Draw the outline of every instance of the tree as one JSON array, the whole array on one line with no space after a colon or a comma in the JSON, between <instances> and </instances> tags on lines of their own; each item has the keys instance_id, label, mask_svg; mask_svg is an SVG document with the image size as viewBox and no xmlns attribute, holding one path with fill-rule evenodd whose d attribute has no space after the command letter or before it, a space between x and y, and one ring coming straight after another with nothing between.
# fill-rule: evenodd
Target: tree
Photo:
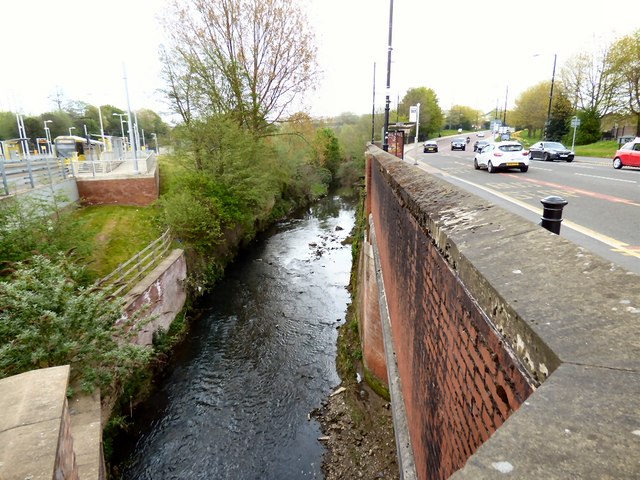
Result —
<instances>
[{"instance_id":1,"label":"tree","mask_svg":"<svg viewBox=\"0 0 640 480\"><path fill-rule=\"evenodd\" d=\"M255 134L262 134L287 111L302 94L315 85L316 71L316 52L313 35L309 29L310 24L301 9L291 0L175 0L171 11L164 21L172 43L162 58L169 97L175 111L182 115L184 121L189 122L194 116L231 115L238 124Z\"/></svg>"},{"instance_id":2,"label":"tree","mask_svg":"<svg viewBox=\"0 0 640 480\"><path fill-rule=\"evenodd\" d=\"M13 138L17 138L18 134L16 115L11 112L4 112L0 112L0 138L4 140Z\"/></svg>"},{"instance_id":3,"label":"tree","mask_svg":"<svg viewBox=\"0 0 640 480\"><path fill-rule=\"evenodd\" d=\"M442 129L443 119L443 114L438 102L437 96L432 88L422 87L409 89L399 104L398 109L401 114L408 115L410 107L420 103L420 110L419 127L424 137L429 137Z\"/></svg>"},{"instance_id":4,"label":"tree","mask_svg":"<svg viewBox=\"0 0 640 480\"><path fill-rule=\"evenodd\" d=\"M318 154L318 166L325 168L331 173L333 180L337 177L338 170L342 161L342 156L340 146L337 137L331 128L322 128L318 130L317 129L314 141L315 147Z\"/></svg>"},{"instance_id":5,"label":"tree","mask_svg":"<svg viewBox=\"0 0 640 480\"><path fill-rule=\"evenodd\" d=\"M561 85L558 86L561 87L554 91L550 122L547 131L547 140L556 141L562 141L565 136L569 131L570 120L573 115L573 109L570 100L565 94Z\"/></svg>"},{"instance_id":6,"label":"tree","mask_svg":"<svg viewBox=\"0 0 640 480\"><path fill-rule=\"evenodd\" d=\"M612 45L611 54L611 59L612 69L619 79L620 83L621 95L623 102L621 108L624 113L629 112L636 116L636 135L640 137L640 29L633 33L620 39Z\"/></svg>"},{"instance_id":7,"label":"tree","mask_svg":"<svg viewBox=\"0 0 640 480\"><path fill-rule=\"evenodd\" d=\"M576 136L576 144L583 145L594 143L600 140L601 136L600 123L600 118L598 112L594 109L588 110L579 111L577 115L580 120L580 126L577 131Z\"/></svg>"},{"instance_id":8,"label":"tree","mask_svg":"<svg viewBox=\"0 0 640 480\"><path fill-rule=\"evenodd\" d=\"M596 112L599 118L618 110L620 105L620 92L621 80L612 67L611 46L607 46L592 54L580 53L572 57L561 70L560 76L567 93L572 97L574 109Z\"/></svg>"},{"instance_id":9,"label":"tree","mask_svg":"<svg viewBox=\"0 0 640 480\"><path fill-rule=\"evenodd\" d=\"M548 105L548 101L550 89L550 81L545 81L537 84L521 93L519 97L515 100L515 107L512 113L512 123L528 129L530 137L537 129L543 129L547 119Z\"/></svg>"}]
</instances>

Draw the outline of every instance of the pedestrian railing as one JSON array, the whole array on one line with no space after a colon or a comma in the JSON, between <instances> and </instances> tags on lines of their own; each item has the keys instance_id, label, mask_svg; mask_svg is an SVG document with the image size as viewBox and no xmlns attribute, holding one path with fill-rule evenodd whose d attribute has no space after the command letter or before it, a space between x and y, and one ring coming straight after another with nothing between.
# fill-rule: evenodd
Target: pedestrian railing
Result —
<instances>
[{"instance_id":1,"label":"pedestrian railing","mask_svg":"<svg viewBox=\"0 0 640 480\"><path fill-rule=\"evenodd\" d=\"M169 249L171 244L171 238L168 228L162 235L126 262L122 263L111 273L105 277L97 281L96 285L101 287L112 297L123 297L145 276L160 263Z\"/></svg>"},{"instance_id":2,"label":"pedestrian railing","mask_svg":"<svg viewBox=\"0 0 640 480\"><path fill-rule=\"evenodd\" d=\"M0 156L0 196L5 196L16 193L65 180L70 177L80 178L85 177L98 177L142 175L153 174L157 164L155 152L146 152L139 158L132 158L132 153L128 151L126 156L122 158L111 158L106 154L99 160L58 159L60 158L42 156L19 159L6 159Z\"/></svg>"},{"instance_id":3,"label":"pedestrian railing","mask_svg":"<svg viewBox=\"0 0 640 480\"><path fill-rule=\"evenodd\" d=\"M33 189L38 186L51 184L65 179L69 176L69 172L61 160L51 157L47 158L43 157L34 158L30 158L22 160L6 160L0 157L0 175L2 184L0 188L0 194L7 195L28 189Z\"/></svg>"}]
</instances>

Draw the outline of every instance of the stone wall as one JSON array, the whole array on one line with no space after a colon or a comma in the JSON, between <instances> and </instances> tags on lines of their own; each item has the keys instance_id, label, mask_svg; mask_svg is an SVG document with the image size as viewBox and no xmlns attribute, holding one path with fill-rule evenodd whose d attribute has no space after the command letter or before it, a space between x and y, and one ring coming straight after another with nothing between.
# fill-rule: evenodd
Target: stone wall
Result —
<instances>
[{"instance_id":1,"label":"stone wall","mask_svg":"<svg viewBox=\"0 0 640 480\"><path fill-rule=\"evenodd\" d=\"M17 479L47 480L61 478L72 480L78 480L78 476L71 425L66 396L69 377L69 366L62 366L31 371L0 380L0 479Z\"/></svg>"},{"instance_id":2,"label":"stone wall","mask_svg":"<svg viewBox=\"0 0 640 480\"><path fill-rule=\"evenodd\" d=\"M635 341L640 330L640 285L638 278L549 232L432 176L372 146L368 149L367 202L374 231L367 236L376 252L383 285L377 285L385 302L392 333L385 343L397 362L401 388L391 402L403 402L417 479L466 478L503 478L506 472L517 478L640 478L638 406L640 343ZM365 360L379 357L379 347L363 344ZM380 318L364 316L364 329Z\"/></svg>"}]
</instances>

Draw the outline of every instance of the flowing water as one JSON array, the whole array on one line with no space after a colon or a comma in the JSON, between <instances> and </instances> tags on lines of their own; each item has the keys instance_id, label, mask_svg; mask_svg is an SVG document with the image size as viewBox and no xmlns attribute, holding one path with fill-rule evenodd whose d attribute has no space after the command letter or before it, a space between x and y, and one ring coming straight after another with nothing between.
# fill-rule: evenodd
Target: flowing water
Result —
<instances>
[{"instance_id":1,"label":"flowing water","mask_svg":"<svg viewBox=\"0 0 640 480\"><path fill-rule=\"evenodd\" d=\"M354 203L338 197L329 197L297 218L279 224L227 269L225 278L203 301L204 314L193 325L188 340L172 358L168 373L152 399L137 412L139 436L130 457L131 464L122 473L122 479L249 479L274 480L322 478L321 465L323 450L319 425L307 415L312 409L317 408L339 382L335 367L337 328L343 323L350 298L347 288L351 266L351 246L341 242L350 234L355 218Z\"/></svg>"}]
</instances>

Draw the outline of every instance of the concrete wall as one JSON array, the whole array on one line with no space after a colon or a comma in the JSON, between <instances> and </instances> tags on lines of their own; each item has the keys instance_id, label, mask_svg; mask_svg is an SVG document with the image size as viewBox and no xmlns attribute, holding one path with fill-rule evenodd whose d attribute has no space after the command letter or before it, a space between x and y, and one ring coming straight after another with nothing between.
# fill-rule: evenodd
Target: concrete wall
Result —
<instances>
[{"instance_id":1,"label":"concrete wall","mask_svg":"<svg viewBox=\"0 0 640 480\"><path fill-rule=\"evenodd\" d=\"M125 299L125 307L126 319L133 315L138 315L135 326L140 329L136 339L135 343L145 345L151 345L154 333L160 329L167 330L176 316L183 308L186 301L186 291L184 284L187 274L186 260L183 249L175 249L163 261L132 289Z\"/></svg>"},{"instance_id":2,"label":"concrete wall","mask_svg":"<svg viewBox=\"0 0 640 480\"><path fill-rule=\"evenodd\" d=\"M507 472L513 478L640 478L639 368L640 364L640 283L637 277L539 227L425 173L420 169L370 146L368 153L367 202L373 227L368 236L377 260L384 309L378 317L388 314L391 330L385 339L386 357L396 359L401 388L392 395L392 403L402 402L407 414L402 421L409 435L417 479L503 478ZM379 346L371 342L363 346L365 362L379 357ZM364 315L362 323L376 322L381 319Z\"/></svg>"},{"instance_id":3,"label":"concrete wall","mask_svg":"<svg viewBox=\"0 0 640 480\"><path fill-rule=\"evenodd\" d=\"M66 394L69 376L69 366L61 366L31 371L0 380L0 461L0 478L4 480L21 479L41 480L62 479L75 480L79 478L74 449L74 443Z\"/></svg>"}]
</instances>

